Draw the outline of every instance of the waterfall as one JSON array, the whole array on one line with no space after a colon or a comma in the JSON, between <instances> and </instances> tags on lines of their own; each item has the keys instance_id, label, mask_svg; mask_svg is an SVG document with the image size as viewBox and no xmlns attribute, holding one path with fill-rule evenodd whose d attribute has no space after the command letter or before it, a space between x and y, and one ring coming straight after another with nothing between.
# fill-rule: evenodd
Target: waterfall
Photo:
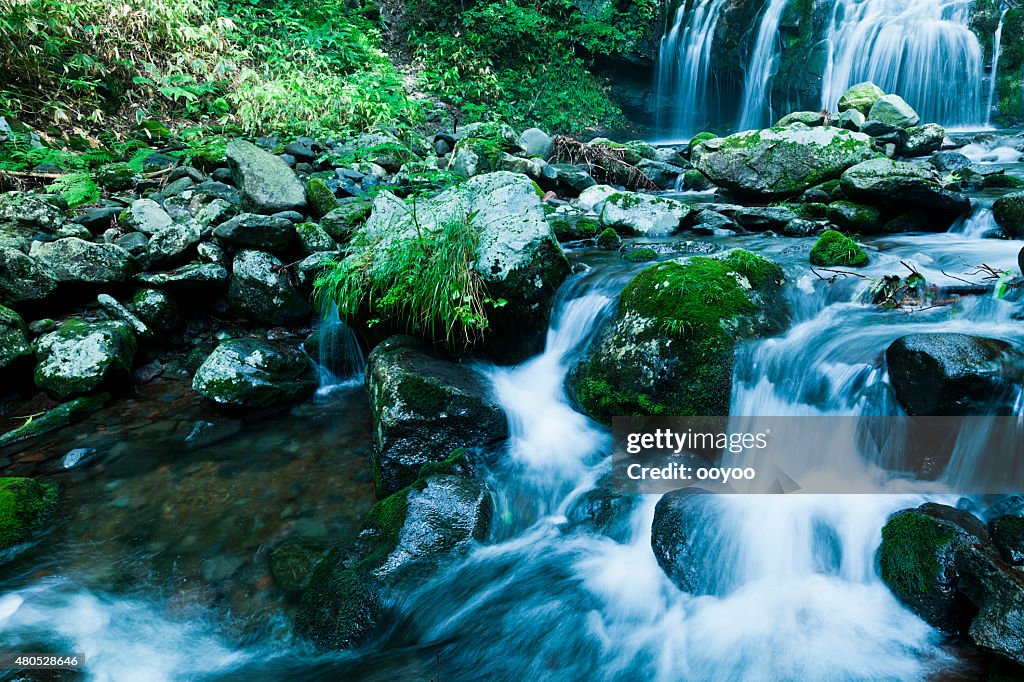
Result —
<instances>
[{"instance_id":1,"label":"waterfall","mask_svg":"<svg viewBox=\"0 0 1024 682\"><path fill-rule=\"evenodd\" d=\"M981 125L986 119L981 91L984 69L980 43L968 26L972 2L957 0L835 0L826 38L828 54L822 94L822 107L835 111L839 98L850 85L864 81L873 81L885 91L899 94L918 111L924 121L936 121L948 126Z\"/></svg>"},{"instance_id":2,"label":"waterfall","mask_svg":"<svg viewBox=\"0 0 1024 682\"><path fill-rule=\"evenodd\" d=\"M708 125L713 81L711 66L714 33L726 0L683 0L675 11L667 31L660 41L657 79L658 107L657 126L660 134L668 136L688 136L702 131Z\"/></svg>"},{"instance_id":3,"label":"waterfall","mask_svg":"<svg viewBox=\"0 0 1024 682\"><path fill-rule=\"evenodd\" d=\"M998 25L993 37L993 47L992 60L989 78L989 87L986 110L986 126L991 126L991 116L995 103L995 99L997 92L997 81L999 62L1001 54L1001 49L1002 33L1006 14L1009 8L1004 8L1001 13Z\"/></svg>"},{"instance_id":4,"label":"waterfall","mask_svg":"<svg viewBox=\"0 0 1024 682\"><path fill-rule=\"evenodd\" d=\"M323 314L315 335L315 347L306 349L313 359L317 369L319 384L318 394L325 395L336 387L363 382L366 364L362 349L352 329L341 320L337 307L334 303L330 303Z\"/></svg>"},{"instance_id":5,"label":"waterfall","mask_svg":"<svg viewBox=\"0 0 1024 682\"><path fill-rule=\"evenodd\" d=\"M779 25L790 0L770 0L760 23L755 45L746 74L739 125L740 130L753 129L771 125L774 114L771 105L771 85L778 68L781 47L779 39Z\"/></svg>"}]
</instances>

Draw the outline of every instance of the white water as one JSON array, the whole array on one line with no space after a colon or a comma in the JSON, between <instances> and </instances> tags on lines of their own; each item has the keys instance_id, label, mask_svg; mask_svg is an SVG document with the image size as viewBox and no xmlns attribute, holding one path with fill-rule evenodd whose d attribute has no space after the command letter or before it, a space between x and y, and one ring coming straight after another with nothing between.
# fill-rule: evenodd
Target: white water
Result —
<instances>
[{"instance_id":1,"label":"white water","mask_svg":"<svg viewBox=\"0 0 1024 682\"><path fill-rule=\"evenodd\" d=\"M759 26L757 37L747 70L738 127L742 130L761 128L772 124L775 113L772 109L771 100L771 86L778 68L781 48L779 34L779 25L790 0L769 0Z\"/></svg>"},{"instance_id":2,"label":"white water","mask_svg":"<svg viewBox=\"0 0 1024 682\"><path fill-rule=\"evenodd\" d=\"M318 330L319 341L317 357L315 361L319 382L318 395L325 395L340 387L347 387L363 382L366 366L365 356L354 333L341 319L336 305L332 302L329 308L323 313Z\"/></svg>"},{"instance_id":3,"label":"white water","mask_svg":"<svg viewBox=\"0 0 1024 682\"><path fill-rule=\"evenodd\" d=\"M995 100L997 92L997 82L999 63L1001 55L1002 39L1002 35L1005 17L1010 8L1004 8L1001 13L998 25L993 37L993 47L992 62L989 77L989 87L986 110L986 126L991 126L991 117L995 104Z\"/></svg>"},{"instance_id":4,"label":"white water","mask_svg":"<svg viewBox=\"0 0 1024 682\"><path fill-rule=\"evenodd\" d=\"M823 108L835 111L839 98L850 85L871 80L887 92L900 94L921 116L923 121L936 121L951 127L983 124L987 120L981 90L984 68L980 43L968 27L971 3L964 0L835 0L826 39L828 54L821 104Z\"/></svg>"}]
</instances>

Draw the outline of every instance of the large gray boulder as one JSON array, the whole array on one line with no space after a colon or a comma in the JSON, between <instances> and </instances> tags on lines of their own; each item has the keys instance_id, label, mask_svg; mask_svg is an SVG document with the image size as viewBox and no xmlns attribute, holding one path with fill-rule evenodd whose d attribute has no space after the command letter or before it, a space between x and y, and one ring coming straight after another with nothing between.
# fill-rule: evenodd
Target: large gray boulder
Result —
<instances>
[{"instance_id":1,"label":"large gray boulder","mask_svg":"<svg viewBox=\"0 0 1024 682\"><path fill-rule=\"evenodd\" d=\"M172 225L153 234L148 243L148 254L152 264L159 265L187 260L187 256L199 242L201 237L201 228L196 222L190 221L185 223Z\"/></svg>"},{"instance_id":2,"label":"large gray boulder","mask_svg":"<svg viewBox=\"0 0 1024 682\"><path fill-rule=\"evenodd\" d=\"M716 184L740 194L751 195L767 200L796 195L815 185L839 177L846 169L859 163L878 156L870 136L833 127L810 127L797 123L788 126L737 133L728 137L705 140L694 149L690 159L694 167Z\"/></svg>"},{"instance_id":3,"label":"large gray boulder","mask_svg":"<svg viewBox=\"0 0 1024 682\"><path fill-rule=\"evenodd\" d=\"M196 372L193 381L193 388L207 399L223 405L252 408L262 407L295 401L312 393L317 385L315 372L308 358L300 349L283 343L251 338L225 340L209 355Z\"/></svg>"},{"instance_id":4,"label":"large gray boulder","mask_svg":"<svg viewBox=\"0 0 1024 682\"><path fill-rule=\"evenodd\" d=\"M639 193L618 192L608 195L603 201L600 222L603 227L611 227L625 234L643 236L667 236L678 232L683 222L694 210L681 202L666 198Z\"/></svg>"},{"instance_id":5,"label":"large gray boulder","mask_svg":"<svg viewBox=\"0 0 1024 682\"><path fill-rule=\"evenodd\" d=\"M308 321L311 314L311 308L306 298L300 293L281 261L269 253L253 250L241 250L234 257L228 296L232 308L240 318L269 325L294 324Z\"/></svg>"},{"instance_id":6,"label":"large gray boulder","mask_svg":"<svg viewBox=\"0 0 1024 682\"><path fill-rule=\"evenodd\" d=\"M936 171L929 165L883 159L869 160L854 166L842 174L840 185L844 193L851 199L903 211L918 209L937 219L933 224L936 231L944 231L952 220L970 211L970 201L967 196L944 188Z\"/></svg>"},{"instance_id":7,"label":"large gray boulder","mask_svg":"<svg viewBox=\"0 0 1024 682\"><path fill-rule=\"evenodd\" d=\"M70 237L50 242L34 242L29 254L49 275L59 283L74 284L109 284L126 281L131 274L132 264L130 253L119 246L112 244L90 242L76 237Z\"/></svg>"},{"instance_id":8,"label":"large gray boulder","mask_svg":"<svg viewBox=\"0 0 1024 682\"><path fill-rule=\"evenodd\" d=\"M51 295L57 287L57 282L39 263L17 249L0 247L0 299L7 304L40 301Z\"/></svg>"},{"instance_id":9,"label":"large gray boulder","mask_svg":"<svg viewBox=\"0 0 1024 682\"><path fill-rule=\"evenodd\" d=\"M875 120L905 129L918 125L920 118L916 111L904 100L899 95L889 94L878 98L872 105L868 115L868 119Z\"/></svg>"},{"instance_id":10,"label":"large gray boulder","mask_svg":"<svg viewBox=\"0 0 1024 682\"><path fill-rule=\"evenodd\" d=\"M149 286L180 292L192 292L206 290L224 285L228 280L228 271L218 263L192 263L166 272L150 273L141 273L135 278L140 282Z\"/></svg>"},{"instance_id":11,"label":"large gray boulder","mask_svg":"<svg viewBox=\"0 0 1024 682\"><path fill-rule=\"evenodd\" d=\"M93 391L108 382L126 379L130 376L136 348L136 339L129 326L119 321L89 323L78 319L70 319L62 324L56 331L46 334L39 339L36 354L38 363L35 372L35 383L44 390L60 398L64 398Z\"/></svg>"},{"instance_id":12,"label":"large gray boulder","mask_svg":"<svg viewBox=\"0 0 1024 682\"><path fill-rule=\"evenodd\" d=\"M898 150L903 156L922 156L931 154L940 150L943 144L946 134L945 128L932 122L924 125L907 128Z\"/></svg>"},{"instance_id":13,"label":"large gray boulder","mask_svg":"<svg viewBox=\"0 0 1024 682\"><path fill-rule=\"evenodd\" d=\"M226 155L233 179L241 194L242 207L250 212L268 214L291 210L303 210L306 206L306 194L304 186L295 173L283 160L247 142L240 140L234 140L227 145Z\"/></svg>"},{"instance_id":14,"label":"large gray boulder","mask_svg":"<svg viewBox=\"0 0 1024 682\"><path fill-rule=\"evenodd\" d=\"M875 102L885 95L884 91L874 83L868 82L863 82L851 86L840 98L838 102L838 112L844 112L854 110L865 116L867 116Z\"/></svg>"},{"instance_id":15,"label":"large gray boulder","mask_svg":"<svg viewBox=\"0 0 1024 682\"><path fill-rule=\"evenodd\" d=\"M466 366L446 360L429 351L423 343L410 337L396 336L381 343L371 352L368 360L367 379L373 423L373 443L372 464L379 498L392 493L413 482L425 464L444 460L457 448L479 448L491 446L507 438L508 426L504 410L491 399L489 387L480 375Z\"/></svg>"},{"instance_id":16,"label":"large gray boulder","mask_svg":"<svg viewBox=\"0 0 1024 682\"><path fill-rule=\"evenodd\" d=\"M294 240L296 231L293 223L285 218L242 213L216 227L213 234L223 244L236 248L260 249L275 252L285 251Z\"/></svg>"},{"instance_id":17,"label":"large gray boulder","mask_svg":"<svg viewBox=\"0 0 1024 682\"><path fill-rule=\"evenodd\" d=\"M553 140L548 134L537 128L531 128L524 131L520 136L521 143L527 154L534 157L538 157L546 161L550 158L553 152Z\"/></svg>"},{"instance_id":18,"label":"large gray boulder","mask_svg":"<svg viewBox=\"0 0 1024 682\"><path fill-rule=\"evenodd\" d=\"M174 224L172 218L162 206L152 199L139 199L132 203L130 207L124 213L125 222L134 229L145 234L152 235L169 228Z\"/></svg>"},{"instance_id":19,"label":"large gray boulder","mask_svg":"<svg viewBox=\"0 0 1024 682\"><path fill-rule=\"evenodd\" d=\"M701 494L691 490L678 490L664 495L657 503L651 530L651 546L658 564L670 579L680 590L690 593L706 593L709 586L707 564L698 543L703 531L712 526L715 501L714 496Z\"/></svg>"}]
</instances>

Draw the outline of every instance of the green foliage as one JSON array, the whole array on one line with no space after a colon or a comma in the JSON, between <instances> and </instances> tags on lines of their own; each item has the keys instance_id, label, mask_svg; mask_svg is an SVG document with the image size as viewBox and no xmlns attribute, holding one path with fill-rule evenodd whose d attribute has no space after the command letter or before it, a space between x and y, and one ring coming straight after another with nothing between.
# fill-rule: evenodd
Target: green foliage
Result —
<instances>
[{"instance_id":1,"label":"green foliage","mask_svg":"<svg viewBox=\"0 0 1024 682\"><path fill-rule=\"evenodd\" d=\"M858 244L848 237L835 230L826 230L817 240L810 254L810 262L814 265L828 267L833 266L862 267L868 264L868 257L866 253Z\"/></svg>"},{"instance_id":2,"label":"green foliage","mask_svg":"<svg viewBox=\"0 0 1024 682\"><path fill-rule=\"evenodd\" d=\"M644 262L656 260L658 256L657 252L650 248L635 248L624 253L623 258L630 262Z\"/></svg>"},{"instance_id":3,"label":"green foliage","mask_svg":"<svg viewBox=\"0 0 1024 682\"><path fill-rule=\"evenodd\" d=\"M0 550L23 540L53 509L57 501L57 488L51 484L40 484L31 478L0 478Z\"/></svg>"},{"instance_id":4,"label":"green foliage","mask_svg":"<svg viewBox=\"0 0 1024 682\"><path fill-rule=\"evenodd\" d=\"M99 188L88 173L73 173L60 178L46 188L50 192L58 193L67 201L69 208L73 208L96 201L100 198Z\"/></svg>"}]
</instances>

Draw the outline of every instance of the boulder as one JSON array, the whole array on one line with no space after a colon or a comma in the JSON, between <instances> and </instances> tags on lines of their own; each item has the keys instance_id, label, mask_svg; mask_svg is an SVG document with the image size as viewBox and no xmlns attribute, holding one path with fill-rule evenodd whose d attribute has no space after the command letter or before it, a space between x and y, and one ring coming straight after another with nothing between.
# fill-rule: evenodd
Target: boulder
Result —
<instances>
[{"instance_id":1,"label":"boulder","mask_svg":"<svg viewBox=\"0 0 1024 682\"><path fill-rule=\"evenodd\" d=\"M457 448L483 448L495 445L508 437L508 425L504 410L492 400L489 386L479 374L466 366L445 360L430 352L424 344L409 337L396 336L378 345L369 355L367 377L373 423L373 446L372 461L378 496L383 498L413 482L425 464L444 460Z\"/></svg>"},{"instance_id":2,"label":"boulder","mask_svg":"<svg viewBox=\"0 0 1024 682\"><path fill-rule=\"evenodd\" d=\"M96 391L102 384L129 379L136 350L136 340L128 324L118 321L88 323L78 319L69 319L55 331L44 335L39 339L36 354L38 363L35 372L35 383L42 389L61 398Z\"/></svg>"},{"instance_id":3,"label":"boulder","mask_svg":"<svg viewBox=\"0 0 1024 682\"><path fill-rule=\"evenodd\" d=\"M97 297L97 302L107 315L112 319L122 322L128 326L137 337L147 338L152 336L152 330L139 318L113 297L107 294L99 294Z\"/></svg>"},{"instance_id":4,"label":"boulder","mask_svg":"<svg viewBox=\"0 0 1024 682\"><path fill-rule=\"evenodd\" d=\"M304 222L295 225L295 231L301 246L301 251L306 255L319 252L325 252L334 251L338 246L326 231L324 231L317 223Z\"/></svg>"},{"instance_id":5,"label":"boulder","mask_svg":"<svg viewBox=\"0 0 1024 682\"><path fill-rule=\"evenodd\" d=\"M993 216L998 224L1013 238L1024 238L1024 190L1006 194L998 198L992 205Z\"/></svg>"},{"instance_id":6,"label":"boulder","mask_svg":"<svg viewBox=\"0 0 1024 682\"><path fill-rule=\"evenodd\" d=\"M88 242L75 236L45 243L35 242L29 254L56 282L70 284L111 284L127 280L132 270L131 255L118 245Z\"/></svg>"},{"instance_id":7,"label":"boulder","mask_svg":"<svg viewBox=\"0 0 1024 682\"><path fill-rule=\"evenodd\" d=\"M295 225L287 219L269 216L242 213L216 227L212 233L222 244L237 248L258 249L279 252L286 250L295 238Z\"/></svg>"},{"instance_id":8,"label":"boulder","mask_svg":"<svg viewBox=\"0 0 1024 682\"><path fill-rule=\"evenodd\" d=\"M4 550L24 540L50 516L57 505L58 493L56 484L42 484L31 478L1 477L0 482L0 550Z\"/></svg>"},{"instance_id":9,"label":"boulder","mask_svg":"<svg viewBox=\"0 0 1024 682\"><path fill-rule=\"evenodd\" d=\"M864 201L871 204L890 207L897 210L918 209L937 219L934 224L937 231L945 230L952 221L970 210L970 200L965 195L942 188L937 172L929 166L886 159L873 159L853 166L842 174L840 183L843 191L850 199Z\"/></svg>"},{"instance_id":10,"label":"boulder","mask_svg":"<svg viewBox=\"0 0 1024 682\"><path fill-rule=\"evenodd\" d=\"M156 331L165 333L173 331L180 327L184 320L180 307L167 293L157 289L144 288L137 291L133 298L133 306L135 313L147 326Z\"/></svg>"},{"instance_id":11,"label":"boulder","mask_svg":"<svg viewBox=\"0 0 1024 682\"><path fill-rule=\"evenodd\" d=\"M629 283L621 294L615 315L606 322L587 357L572 372L569 383L582 408L594 418L605 423L613 416L648 415L723 415L729 412L735 347L738 341L780 330L787 317L781 295L783 272L775 263L748 252L736 250L714 257L697 257L667 261L646 268Z\"/></svg>"},{"instance_id":12,"label":"boulder","mask_svg":"<svg viewBox=\"0 0 1024 682\"><path fill-rule=\"evenodd\" d=\"M863 234L874 234L881 231L883 225L882 212L875 207L844 200L830 203L826 210L826 218L839 227L854 233Z\"/></svg>"},{"instance_id":13,"label":"boulder","mask_svg":"<svg viewBox=\"0 0 1024 682\"><path fill-rule=\"evenodd\" d=\"M527 154L533 157L538 157L546 161L550 158L553 152L553 140L548 134L537 128L531 128L526 130L521 134L520 139Z\"/></svg>"},{"instance_id":14,"label":"boulder","mask_svg":"<svg viewBox=\"0 0 1024 682\"><path fill-rule=\"evenodd\" d=\"M855 131L859 131L866 121L865 115L856 109L849 109L841 113L838 118L837 123L838 127L848 130Z\"/></svg>"},{"instance_id":15,"label":"boulder","mask_svg":"<svg viewBox=\"0 0 1024 682\"><path fill-rule=\"evenodd\" d=\"M8 192L0 195L0 225L8 224L29 236L34 232L52 233L59 229L66 221L67 202L59 195L37 194L25 192Z\"/></svg>"},{"instance_id":16,"label":"boulder","mask_svg":"<svg viewBox=\"0 0 1024 682\"><path fill-rule=\"evenodd\" d=\"M922 333L900 337L889 346L885 354L891 383L898 400L908 414L944 416L997 413L1008 414L1012 406L1012 384L1020 379L1024 355L1004 341L956 333Z\"/></svg>"},{"instance_id":17,"label":"boulder","mask_svg":"<svg viewBox=\"0 0 1024 682\"><path fill-rule=\"evenodd\" d=\"M257 323L273 325L296 324L308 321L312 311L308 301L297 289L281 261L269 253L253 250L241 250L234 256L228 296L232 308L239 317Z\"/></svg>"},{"instance_id":18,"label":"boulder","mask_svg":"<svg viewBox=\"0 0 1024 682\"><path fill-rule=\"evenodd\" d=\"M213 286L222 285L228 281L228 271L218 263L203 263L201 264L189 264L167 272L155 273L141 273L135 278L140 282L149 286L174 291L196 291L207 290Z\"/></svg>"},{"instance_id":19,"label":"boulder","mask_svg":"<svg viewBox=\"0 0 1024 682\"><path fill-rule=\"evenodd\" d=\"M27 421L20 426L0 436L0 448L17 444L56 430L81 420L102 408L110 396L104 393L76 398L61 404Z\"/></svg>"},{"instance_id":20,"label":"boulder","mask_svg":"<svg viewBox=\"0 0 1024 682\"><path fill-rule=\"evenodd\" d=\"M319 225L333 240L340 244L346 244L359 228L364 224L371 214L373 206L371 201L360 198L347 198L338 201L338 207L321 218Z\"/></svg>"},{"instance_id":21,"label":"boulder","mask_svg":"<svg viewBox=\"0 0 1024 682\"><path fill-rule=\"evenodd\" d=\"M844 112L851 110L855 110L866 116L869 112L876 101L885 95L884 91L872 82L863 82L851 86L840 98L838 102L838 112Z\"/></svg>"},{"instance_id":22,"label":"boulder","mask_svg":"<svg viewBox=\"0 0 1024 682\"><path fill-rule=\"evenodd\" d=\"M585 211L589 211L599 212L603 203L611 196L620 192L616 189L608 185L595 185L581 192L577 200L578 207Z\"/></svg>"},{"instance_id":23,"label":"boulder","mask_svg":"<svg viewBox=\"0 0 1024 682\"><path fill-rule=\"evenodd\" d=\"M899 96L891 93L878 98L872 105L868 114L868 118L906 129L919 125L920 118L916 111Z\"/></svg>"},{"instance_id":24,"label":"boulder","mask_svg":"<svg viewBox=\"0 0 1024 682\"><path fill-rule=\"evenodd\" d=\"M151 199L139 199L132 203L130 207L124 212L124 219L127 225L137 231L150 235L172 227L173 219L161 205Z\"/></svg>"},{"instance_id":25,"label":"boulder","mask_svg":"<svg viewBox=\"0 0 1024 682\"><path fill-rule=\"evenodd\" d=\"M946 135L945 129L937 124L929 123L921 126L917 126L906 129L906 134L902 142L898 147L898 152L905 156L922 156L931 154L940 150Z\"/></svg>"},{"instance_id":26,"label":"boulder","mask_svg":"<svg viewBox=\"0 0 1024 682\"><path fill-rule=\"evenodd\" d=\"M740 194L751 195L767 200L796 195L817 184L838 177L847 169L859 163L878 156L871 138L866 135L831 127L808 127L798 122L788 126L737 133L726 138L717 138L704 141L693 150L691 161L696 169L716 184Z\"/></svg>"},{"instance_id":27,"label":"boulder","mask_svg":"<svg viewBox=\"0 0 1024 682\"><path fill-rule=\"evenodd\" d=\"M992 520L989 526L990 535L1003 560L1014 566L1024 565L1024 517L1011 515L1002 515Z\"/></svg>"},{"instance_id":28,"label":"boulder","mask_svg":"<svg viewBox=\"0 0 1024 682\"><path fill-rule=\"evenodd\" d=\"M732 219L743 228L754 231L760 231L771 230L780 231L791 221L798 217L795 211L785 206L770 206L768 207L744 207L732 213Z\"/></svg>"},{"instance_id":29,"label":"boulder","mask_svg":"<svg viewBox=\"0 0 1024 682\"><path fill-rule=\"evenodd\" d=\"M678 178L683 174L685 169L668 163L652 160L644 159L635 167L658 188L665 190L675 188Z\"/></svg>"},{"instance_id":30,"label":"boulder","mask_svg":"<svg viewBox=\"0 0 1024 682\"><path fill-rule=\"evenodd\" d=\"M306 195L305 188L292 169L281 159L247 142L240 140L234 140L227 145L226 156L233 179L240 192L242 208L253 213L270 214L290 210L303 210L306 206Z\"/></svg>"},{"instance_id":31,"label":"boulder","mask_svg":"<svg viewBox=\"0 0 1024 682\"><path fill-rule=\"evenodd\" d=\"M861 126L860 131L872 137L878 145L894 144L897 149L902 148L906 141L909 133L902 127L885 122L872 119L868 119Z\"/></svg>"},{"instance_id":32,"label":"boulder","mask_svg":"<svg viewBox=\"0 0 1024 682\"><path fill-rule=\"evenodd\" d=\"M15 311L0 305L0 373L19 362L24 358L30 357L33 353L32 347L28 339L28 330L23 319Z\"/></svg>"},{"instance_id":33,"label":"boulder","mask_svg":"<svg viewBox=\"0 0 1024 682\"><path fill-rule=\"evenodd\" d=\"M538 182L543 189L556 192L559 196L574 197L579 196L584 190L597 184L591 175L581 167L569 164L548 164L543 167L540 178Z\"/></svg>"},{"instance_id":34,"label":"boulder","mask_svg":"<svg viewBox=\"0 0 1024 682\"><path fill-rule=\"evenodd\" d=\"M148 253L152 264L156 265L176 262L186 259L190 251L199 243L201 236L201 227L192 220L187 223L177 224L157 232L148 241Z\"/></svg>"},{"instance_id":35,"label":"boulder","mask_svg":"<svg viewBox=\"0 0 1024 682\"><path fill-rule=\"evenodd\" d=\"M971 166L973 162L967 157L961 153L953 151L938 151L929 158L929 163L941 173L952 173L967 167Z\"/></svg>"},{"instance_id":36,"label":"boulder","mask_svg":"<svg viewBox=\"0 0 1024 682\"><path fill-rule=\"evenodd\" d=\"M57 287L57 282L38 262L16 249L4 247L0 247L0 300L9 304L40 301L51 295Z\"/></svg>"},{"instance_id":37,"label":"boulder","mask_svg":"<svg viewBox=\"0 0 1024 682\"><path fill-rule=\"evenodd\" d=\"M827 267L862 267L868 264L868 257L866 252L853 240L837 231L827 229L819 238L812 249L809 258L812 265Z\"/></svg>"},{"instance_id":38,"label":"boulder","mask_svg":"<svg viewBox=\"0 0 1024 682\"><path fill-rule=\"evenodd\" d=\"M311 394L317 387L315 372L308 358L299 348L279 342L253 338L225 340L204 360L193 378L193 389L211 401L224 405L250 408L263 407L295 401Z\"/></svg>"},{"instance_id":39,"label":"boulder","mask_svg":"<svg viewBox=\"0 0 1024 682\"><path fill-rule=\"evenodd\" d=\"M827 124L827 117L823 112L803 111L789 113L782 117L775 125L775 127L784 127L796 123L800 123L810 127L823 126Z\"/></svg>"},{"instance_id":40,"label":"boulder","mask_svg":"<svg viewBox=\"0 0 1024 682\"><path fill-rule=\"evenodd\" d=\"M611 227L628 235L647 236L667 236L678 232L684 220L694 211L685 204L671 199L639 193L618 192L605 197L599 219L602 226Z\"/></svg>"},{"instance_id":41,"label":"boulder","mask_svg":"<svg viewBox=\"0 0 1024 682\"><path fill-rule=\"evenodd\" d=\"M687 593L706 593L708 585L707 577L704 573L706 563L703 553L694 545L702 530L710 525L715 502L713 497L690 490L678 490L663 495L657 504L651 529L651 547L658 564L676 587Z\"/></svg>"}]
</instances>

